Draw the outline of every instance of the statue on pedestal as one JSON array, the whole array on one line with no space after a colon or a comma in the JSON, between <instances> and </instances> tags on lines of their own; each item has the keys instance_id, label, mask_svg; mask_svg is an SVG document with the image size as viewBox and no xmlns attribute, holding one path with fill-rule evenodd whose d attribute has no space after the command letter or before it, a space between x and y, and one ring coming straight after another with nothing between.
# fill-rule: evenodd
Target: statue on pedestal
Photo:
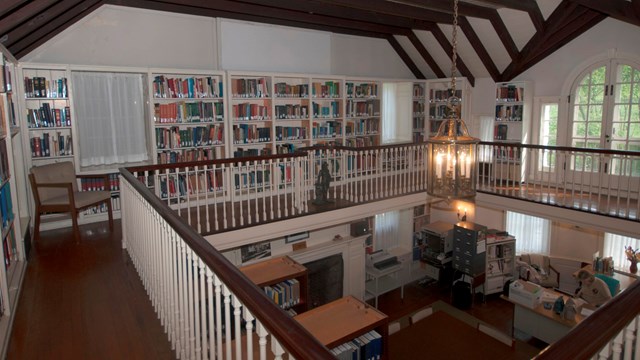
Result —
<instances>
[{"instance_id":1,"label":"statue on pedestal","mask_svg":"<svg viewBox=\"0 0 640 360\"><path fill-rule=\"evenodd\" d=\"M313 200L313 204L320 205L326 204L332 202L328 198L328 194L330 186L331 179L331 175L328 166L328 162L323 162L321 169L318 174L315 184L315 199Z\"/></svg>"}]
</instances>

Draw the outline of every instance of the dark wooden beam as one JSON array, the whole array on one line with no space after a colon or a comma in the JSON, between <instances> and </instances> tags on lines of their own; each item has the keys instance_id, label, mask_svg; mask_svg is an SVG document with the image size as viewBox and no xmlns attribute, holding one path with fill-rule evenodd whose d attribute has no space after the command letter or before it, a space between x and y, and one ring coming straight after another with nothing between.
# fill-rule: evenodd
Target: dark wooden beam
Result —
<instances>
[{"instance_id":1,"label":"dark wooden beam","mask_svg":"<svg viewBox=\"0 0 640 360\"><path fill-rule=\"evenodd\" d=\"M453 47L442 31L437 24L433 24L431 32L445 52L450 55L451 55L453 51ZM464 63L459 54L458 54L456 63L456 67L462 76L466 77L472 87L475 85L475 79L473 75Z\"/></svg>"},{"instance_id":2,"label":"dark wooden beam","mask_svg":"<svg viewBox=\"0 0 640 360\"><path fill-rule=\"evenodd\" d=\"M529 15L537 31L543 31L544 29L544 21L545 23L544 17L536 1L532 1L532 8L529 12Z\"/></svg>"},{"instance_id":3,"label":"dark wooden beam","mask_svg":"<svg viewBox=\"0 0 640 360\"><path fill-rule=\"evenodd\" d=\"M509 33L509 32L497 11L494 9L492 15L489 19L493 27L506 50L509 55L513 61L519 58L520 54L516 45Z\"/></svg>"},{"instance_id":4,"label":"dark wooden beam","mask_svg":"<svg viewBox=\"0 0 640 360\"><path fill-rule=\"evenodd\" d=\"M459 17L459 24L461 29L467 38L490 75L492 79L496 82L499 80L500 73L497 67L491 58L488 52L480 40L469 22L466 17Z\"/></svg>"},{"instance_id":5,"label":"dark wooden beam","mask_svg":"<svg viewBox=\"0 0 640 360\"><path fill-rule=\"evenodd\" d=\"M632 4L632 8L634 9L635 15L636 17L640 17L640 0L631 0Z\"/></svg>"},{"instance_id":6,"label":"dark wooden beam","mask_svg":"<svg viewBox=\"0 0 640 360\"><path fill-rule=\"evenodd\" d=\"M0 6L0 18L5 15L17 8L21 7L29 2L29 0L3 0L1 5Z\"/></svg>"},{"instance_id":7,"label":"dark wooden beam","mask_svg":"<svg viewBox=\"0 0 640 360\"><path fill-rule=\"evenodd\" d=\"M403 0L402 4L413 6L416 9L425 9L449 14L453 14L453 2L448 0L446 1L438 0L440 1L428 0ZM495 10L491 8L481 6L462 2L460 2L458 6L458 12L459 16L469 16L488 19ZM394 5L398 3L388 2Z\"/></svg>"},{"instance_id":8,"label":"dark wooden beam","mask_svg":"<svg viewBox=\"0 0 640 360\"><path fill-rule=\"evenodd\" d=\"M387 39L390 44L405 64L411 71L417 79L425 79L425 77L400 44L393 35L388 35Z\"/></svg>"},{"instance_id":9,"label":"dark wooden beam","mask_svg":"<svg viewBox=\"0 0 640 360\"><path fill-rule=\"evenodd\" d=\"M11 30L16 28L17 26L30 20L37 16L37 14L43 13L47 8L59 1L57 0L45 0L39 1L31 2L4 17L0 23L0 36L7 34ZM9 40L8 38L5 43Z\"/></svg>"},{"instance_id":10,"label":"dark wooden beam","mask_svg":"<svg viewBox=\"0 0 640 360\"><path fill-rule=\"evenodd\" d=\"M423 44L416 35L413 31L407 34L408 38L419 53L438 78L445 78L447 77L443 71L440 68Z\"/></svg>"},{"instance_id":11,"label":"dark wooden beam","mask_svg":"<svg viewBox=\"0 0 640 360\"><path fill-rule=\"evenodd\" d=\"M49 18L46 23L38 21L38 28L31 31L25 36L11 46L10 51L19 59L52 38L60 32L67 28L98 8L104 4L99 0L85 0L76 5L77 1L62 1L52 7L62 7L68 9L61 13L54 18Z\"/></svg>"},{"instance_id":12,"label":"dark wooden beam","mask_svg":"<svg viewBox=\"0 0 640 360\"><path fill-rule=\"evenodd\" d=\"M635 5L628 1L622 0L610 0L606 1L596 0L569 0L571 1L619 20L630 23L634 25L640 26L640 16L635 12L637 4Z\"/></svg>"},{"instance_id":13,"label":"dark wooden beam","mask_svg":"<svg viewBox=\"0 0 640 360\"><path fill-rule=\"evenodd\" d=\"M537 33L523 49L522 53L526 55L517 61L512 62L501 75L501 81L509 81L551 54L589 29L604 19L606 15L588 9L583 15L579 16L573 17L571 21L559 27L557 31L545 34Z\"/></svg>"},{"instance_id":14,"label":"dark wooden beam","mask_svg":"<svg viewBox=\"0 0 640 360\"><path fill-rule=\"evenodd\" d=\"M333 4L363 10L370 11L382 14L392 15L431 22L446 23L452 23L452 16L446 13L412 6L401 3L394 3L383 0L315 0L325 4Z\"/></svg>"}]
</instances>

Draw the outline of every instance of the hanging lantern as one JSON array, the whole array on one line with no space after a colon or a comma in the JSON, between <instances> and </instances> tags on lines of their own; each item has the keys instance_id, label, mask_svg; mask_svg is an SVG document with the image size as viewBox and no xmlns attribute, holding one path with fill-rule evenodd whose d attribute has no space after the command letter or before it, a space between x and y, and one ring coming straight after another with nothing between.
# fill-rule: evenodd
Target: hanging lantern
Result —
<instances>
[{"instance_id":1,"label":"hanging lantern","mask_svg":"<svg viewBox=\"0 0 640 360\"><path fill-rule=\"evenodd\" d=\"M458 114L461 107L460 100L456 95L457 32L458 12L458 0L454 0L454 12L452 46L452 70L450 96L447 101L448 113L448 119L441 124L436 135L428 140L428 180L427 193L433 196L450 199L456 199L472 197L476 195L476 182L477 146L479 139L470 136L466 125L463 120L459 118Z\"/></svg>"}]
</instances>

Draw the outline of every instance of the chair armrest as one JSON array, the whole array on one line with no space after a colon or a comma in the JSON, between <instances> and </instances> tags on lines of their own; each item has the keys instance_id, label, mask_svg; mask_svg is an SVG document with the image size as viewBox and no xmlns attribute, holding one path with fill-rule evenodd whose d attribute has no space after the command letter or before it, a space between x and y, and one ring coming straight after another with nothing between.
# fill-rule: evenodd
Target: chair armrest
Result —
<instances>
[{"instance_id":1,"label":"chair armrest","mask_svg":"<svg viewBox=\"0 0 640 360\"><path fill-rule=\"evenodd\" d=\"M61 188L69 188L73 189L72 184L73 183L50 183L42 184L43 183L34 185L38 188L42 187Z\"/></svg>"}]
</instances>

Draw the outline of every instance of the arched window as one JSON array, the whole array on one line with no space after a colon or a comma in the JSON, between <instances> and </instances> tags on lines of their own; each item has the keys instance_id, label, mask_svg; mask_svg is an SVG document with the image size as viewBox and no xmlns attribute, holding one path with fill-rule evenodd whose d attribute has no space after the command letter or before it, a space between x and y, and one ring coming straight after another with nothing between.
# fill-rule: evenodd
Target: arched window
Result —
<instances>
[{"instance_id":1,"label":"arched window","mask_svg":"<svg viewBox=\"0 0 640 360\"><path fill-rule=\"evenodd\" d=\"M599 62L589 67L579 74L572 86L570 102L570 146L584 148L596 148L616 150L640 151L640 64L622 60L615 59ZM594 172L601 172L612 175L635 176L640 175L640 162L612 156L603 158L593 157L581 157L577 156L572 160L571 168Z\"/></svg>"}]
</instances>

